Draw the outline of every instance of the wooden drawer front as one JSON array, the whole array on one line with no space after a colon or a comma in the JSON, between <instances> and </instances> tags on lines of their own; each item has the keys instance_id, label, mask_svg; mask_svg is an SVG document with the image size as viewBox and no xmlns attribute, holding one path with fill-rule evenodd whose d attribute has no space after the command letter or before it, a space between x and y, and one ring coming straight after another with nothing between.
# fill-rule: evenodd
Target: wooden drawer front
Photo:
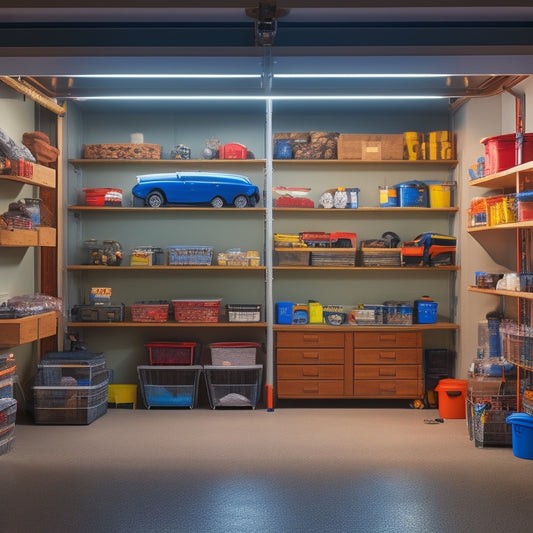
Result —
<instances>
[{"instance_id":1,"label":"wooden drawer front","mask_svg":"<svg viewBox=\"0 0 533 533\"><path fill-rule=\"evenodd\" d=\"M297 379L311 379L318 380L326 379L342 380L344 377L344 365L277 365L277 376L278 380Z\"/></svg>"},{"instance_id":2,"label":"wooden drawer front","mask_svg":"<svg viewBox=\"0 0 533 533\"><path fill-rule=\"evenodd\" d=\"M421 332L399 332L358 332L354 333L354 344L355 348L364 347L421 347Z\"/></svg>"},{"instance_id":3,"label":"wooden drawer front","mask_svg":"<svg viewBox=\"0 0 533 533\"><path fill-rule=\"evenodd\" d=\"M354 380L354 396L361 398L405 398L414 399L422 396L423 392L423 384L422 380Z\"/></svg>"},{"instance_id":4,"label":"wooden drawer front","mask_svg":"<svg viewBox=\"0 0 533 533\"><path fill-rule=\"evenodd\" d=\"M278 364L344 364L344 349L296 349L278 348L276 351Z\"/></svg>"},{"instance_id":5,"label":"wooden drawer front","mask_svg":"<svg viewBox=\"0 0 533 533\"><path fill-rule=\"evenodd\" d=\"M277 385L277 398L337 398L344 396L344 380L278 380Z\"/></svg>"},{"instance_id":6,"label":"wooden drawer front","mask_svg":"<svg viewBox=\"0 0 533 533\"><path fill-rule=\"evenodd\" d=\"M296 332L278 332L277 337L276 346L281 347L305 347L309 346L314 347L344 347L344 333L324 332L306 332L298 331Z\"/></svg>"},{"instance_id":7,"label":"wooden drawer front","mask_svg":"<svg viewBox=\"0 0 533 533\"><path fill-rule=\"evenodd\" d=\"M354 361L356 365L361 364L377 364L381 365L386 364L396 365L401 364L422 364L422 348L399 348L397 349L354 349Z\"/></svg>"},{"instance_id":8,"label":"wooden drawer front","mask_svg":"<svg viewBox=\"0 0 533 533\"><path fill-rule=\"evenodd\" d=\"M391 380L401 380L405 379L418 380L422 379L422 365L356 365L354 368L354 379L368 379Z\"/></svg>"}]
</instances>

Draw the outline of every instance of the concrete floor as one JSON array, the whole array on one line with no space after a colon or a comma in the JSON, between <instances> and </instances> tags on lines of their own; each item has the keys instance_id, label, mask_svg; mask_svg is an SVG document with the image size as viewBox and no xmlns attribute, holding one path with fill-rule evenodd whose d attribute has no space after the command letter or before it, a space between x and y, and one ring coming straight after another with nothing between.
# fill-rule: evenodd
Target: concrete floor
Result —
<instances>
[{"instance_id":1,"label":"concrete floor","mask_svg":"<svg viewBox=\"0 0 533 533\"><path fill-rule=\"evenodd\" d=\"M266 410L228 409L139 410L112 409L89 426L47 426L17 422L15 447L0 458L0 531L22 533L112 533L185 533L408 532L412 533L489 532L531 532L533 525L533 462L515 457L511 448L478 448L470 441L465 420L447 420L441 424L426 424L423 420L438 417L438 411L401 408L297 408Z\"/></svg>"}]
</instances>

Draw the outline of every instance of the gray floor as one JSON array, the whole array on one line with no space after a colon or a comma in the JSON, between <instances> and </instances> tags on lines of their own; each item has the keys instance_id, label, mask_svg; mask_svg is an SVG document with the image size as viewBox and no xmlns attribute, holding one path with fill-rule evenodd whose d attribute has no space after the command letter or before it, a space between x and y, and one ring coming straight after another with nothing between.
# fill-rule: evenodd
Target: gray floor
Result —
<instances>
[{"instance_id":1,"label":"gray floor","mask_svg":"<svg viewBox=\"0 0 533 533\"><path fill-rule=\"evenodd\" d=\"M438 417L438 411L403 408L309 408L289 407L273 411L237 409L131 410L113 409L89 426L48 426L17 423L15 448L0 458L0 531L5 532L117 533L184 532L443 532L531 532L533 525L533 461L516 458L510 448L476 448L469 438L465 420L447 420L442 424L426 424L423 420Z\"/></svg>"}]
</instances>

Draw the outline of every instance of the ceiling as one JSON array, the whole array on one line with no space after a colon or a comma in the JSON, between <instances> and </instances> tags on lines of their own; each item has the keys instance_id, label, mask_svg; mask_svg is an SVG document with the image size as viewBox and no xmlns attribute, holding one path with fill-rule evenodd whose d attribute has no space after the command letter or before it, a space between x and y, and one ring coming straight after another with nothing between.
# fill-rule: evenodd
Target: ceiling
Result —
<instances>
[{"instance_id":1,"label":"ceiling","mask_svg":"<svg viewBox=\"0 0 533 533\"><path fill-rule=\"evenodd\" d=\"M366 95L397 96L437 95L451 100L494 93L513 87L523 76L533 72L533 6L531 1L441 1L418 0L407 1L381 0L355 2L332 0L327 3L316 1L280 0L276 3L245 1L153 1L149 3L115 0L84 2L73 0L46 1L46 8L37 0L3 0L0 10L0 74L16 77L23 76L46 94L58 99L94 96L182 96L237 95L252 97L273 94L281 97L334 95L358 97ZM257 43L258 33L247 10L262 7L275 14L273 44L268 46ZM245 78L161 78L162 74L231 74L258 76ZM382 77L405 74L431 74L435 77L422 78ZM282 78L278 75L315 74L314 78ZM347 78L326 77L345 73L368 76ZM108 78L111 74L124 74L132 77ZM90 79L81 74L100 75Z\"/></svg>"}]
</instances>

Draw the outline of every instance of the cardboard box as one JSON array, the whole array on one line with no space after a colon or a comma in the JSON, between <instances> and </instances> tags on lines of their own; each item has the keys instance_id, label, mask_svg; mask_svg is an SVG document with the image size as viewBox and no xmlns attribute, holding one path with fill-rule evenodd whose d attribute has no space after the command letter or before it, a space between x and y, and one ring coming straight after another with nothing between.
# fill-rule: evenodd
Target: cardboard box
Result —
<instances>
[{"instance_id":1,"label":"cardboard box","mask_svg":"<svg viewBox=\"0 0 533 533\"><path fill-rule=\"evenodd\" d=\"M404 147L403 134L340 134L338 140L338 159L370 160L403 160Z\"/></svg>"},{"instance_id":2,"label":"cardboard box","mask_svg":"<svg viewBox=\"0 0 533 533\"><path fill-rule=\"evenodd\" d=\"M38 246L55 247L56 245L56 229L51 227L41 226L37 227L38 239Z\"/></svg>"},{"instance_id":3,"label":"cardboard box","mask_svg":"<svg viewBox=\"0 0 533 533\"><path fill-rule=\"evenodd\" d=\"M13 229L15 230L0 229L0 245L5 246L38 246L38 232L34 230L26 229Z\"/></svg>"},{"instance_id":4,"label":"cardboard box","mask_svg":"<svg viewBox=\"0 0 533 533\"><path fill-rule=\"evenodd\" d=\"M36 315L15 319L4 319L0 320L0 346L14 346L31 342L38 339L38 319Z\"/></svg>"}]
</instances>

